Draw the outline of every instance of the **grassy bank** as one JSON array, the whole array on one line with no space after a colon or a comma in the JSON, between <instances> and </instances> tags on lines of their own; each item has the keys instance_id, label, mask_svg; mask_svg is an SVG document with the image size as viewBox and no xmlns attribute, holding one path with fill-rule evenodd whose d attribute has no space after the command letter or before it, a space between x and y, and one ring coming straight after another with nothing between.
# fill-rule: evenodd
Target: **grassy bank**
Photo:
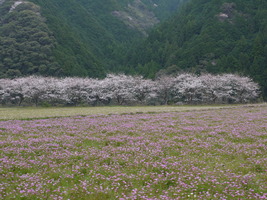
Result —
<instances>
[{"instance_id":1,"label":"grassy bank","mask_svg":"<svg viewBox=\"0 0 267 200\"><path fill-rule=\"evenodd\" d=\"M118 114L131 113L133 114L138 113L161 112L177 112L194 110L213 109L225 108L230 107L235 107L230 105L216 106L129 106L131 107L124 106L102 107L53 107L49 108L35 107L9 107L11 108L0 107L0 120L19 119L24 119L45 118L58 117L71 116L75 116L82 115L80 116L91 115L99 115Z\"/></svg>"}]
</instances>

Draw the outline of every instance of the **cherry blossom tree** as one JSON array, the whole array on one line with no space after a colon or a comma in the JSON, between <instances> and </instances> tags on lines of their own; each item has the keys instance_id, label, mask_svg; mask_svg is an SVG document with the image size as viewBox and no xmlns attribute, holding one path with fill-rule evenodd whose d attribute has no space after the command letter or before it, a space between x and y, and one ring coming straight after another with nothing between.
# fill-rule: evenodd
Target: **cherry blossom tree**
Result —
<instances>
[{"instance_id":1,"label":"cherry blossom tree","mask_svg":"<svg viewBox=\"0 0 267 200\"><path fill-rule=\"evenodd\" d=\"M13 84L12 85L12 80L8 79L0 79L0 100L2 105L6 105L7 103L11 101L11 96L10 92L13 90L11 89Z\"/></svg>"},{"instance_id":2,"label":"cherry blossom tree","mask_svg":"<svg viewBox=\"0 0 267 200\"><path fill-rule=\"evenodd\" d=\"M137 76L135 77L134 78L134 87L132 91L133 93L133 100L138 103L141 104L149 104L153 102L154 100L154 103L158 95L157 94L157 87L156 82L153 81L148 79L143 79L143 77L141 76Z\"/></svg>"},{"instance_id":3,"label":"cherry blossom tree","mask_svg":"<svg viewBox=\"0 0 267 200\"><path fill-rule=\"evenodd\" d=\"M216 75L206 74L199 77L204 86L205 89L203 90L204 94L204 96L203 94L204 100L202 101L209 103L247 103L253 101L255 101L259 96L259 87L257 83L253 82L250 78L246 77L242 77L237 75L230 74Z\"/></svg>"},{"instance_id":4,"label":"cherry blossom tree","mask_svg":"<svg viewBox=\"0 0 267 200\"><path fill-rule=\"evenodd\" d=\"M251 78L246 77L242 77L237 75L229 74L225 74L220 77L223 83L223 89L224 93L228 95L228 103L246 103L250 101L255 100L258 96L259 88L258 84L254 83Z\"/></svg>"},{"instance_id":5,"label":"cherry blossom tree","mask_svg":"<svg viewBox=\"0 0 267 200\"><path fill-rule=\"evenodd\" d=\"M23 104L30 105L35 104L36 106L42 103L48 103L54 106L59 105L78 105L85 104L94 106L97 105L106 105L111 104L124 105L141 104L145 105L150 104L176 104L180 102L190 104L195 104L199 103L203 104L222 103L246 103L256 101L259 96L259 85L249 78L231 74L216 75L206 74L199 76L193 74L185 73L180 74L175 77L171 76L163 76L155 80L144 79L142 76L129 76L122 74L117 75L113 74L109 74L106 78L101 80L86 78L60 78L32 76L14 79L0 79L0 103L3 105L19 105Z\"/></svg>"},{"instance_id":6,"label":"cherry blossom tree","mask_svg":"<svg viewBox=\"0 0 267 200\"><path fill-rule=\"evenodd\" d=\"M44 96L48 91L48 87L49 83L48 79L42 77L34 76L29 76L31 77L26 77L25 80L24 84L21 87L23 88L25 100L29 102L33 102L37 107L42 99L43 101Z\"/></svg>"},{"instance_id":7,"label":"cherry blossom tree","mask_svg":"<svg viewBox=\"0 0 267 200\"><path fill-rule=\"evenodd\" d=\"M196 75L185 73L186 74L181 74L174 78L174 84L172 88L172 95L175 103L176 102L183 102L191 104L192 103L198 103L202 101L202 97L203 85L201 81Z\"/></svg>"},{"instance_id":8,"label":"cherry blossom tree","mask_svg":"<svg viewBox=\"0 0 267 200\"><path fill-rule=\"evenodd\" d=\"M159 103L162 104L166 105L172 101L173 99L173 95L172 97L173 92L173 88L175 84L175 77L169 76L162 76L156 79L157 94Z\"/></svg>"},{"instance_id":9,"label":"cherry blossom tree","mask_svg":"<svg viewBox=\"0 0 267 200\"><path fill-rule=\"evenodd\" d=\"M112 99L115 103L120 105L132 102L134 99L134 91L135 81L134 77L130 76L127 76L123 74L116 75L112 74L109 74L103 81L103 94Z\"/></svg>"},{"instance_id":10,"label":"cherry blossom tree","mask_svg":"<svg viewBox=\"0 0 267 200\"><path fill-rule=\"evenodd\" d=\"M64 105L68 102L70 101L65 91L65 90L67 87L67 86L64 81L64 79L55 78L49 77L47 77L45 83L46 81L46 92L41 96L41 100L43 103L47 103L52 105L54 106L62 104Z\"/></svg>"}]
</instances>

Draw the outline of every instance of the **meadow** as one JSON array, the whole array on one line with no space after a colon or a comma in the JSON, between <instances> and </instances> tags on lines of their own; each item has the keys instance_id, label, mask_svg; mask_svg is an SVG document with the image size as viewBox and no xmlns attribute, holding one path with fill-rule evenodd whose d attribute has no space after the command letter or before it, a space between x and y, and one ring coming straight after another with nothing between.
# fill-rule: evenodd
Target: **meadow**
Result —
<instances>
[{"instance_id":1,"label":"meadow","mask_svg":"<svg viewBox=\"0 0 267 200\"><path fill-rule=\"evenodd\" d=\"M231 108L234 106L222 105L208 105L204 106L113 106L91 107L47 107L49 108L43 107L0 107L0 121L6 120L17 119L27 120L31 119L46 118L65 117L74 116L102 115L119 114L133 114L150 113L169 112L190 111L194 110L213 109L217 109L231 107Z\"/></svg>"},{"instance_id":2,"label":"meadow","mask_svg":"<svg viewBox=\"0 0 267 200\"><path fill-rule=\"evenodd\" d=\"M115 107L89 108L20 108L0 108L0 199L68 199L103 200L107 199L132 200L169 200L182 199L203 200L267 199L267 105L263 104L242 106L204 107Z\"/></svg>"}]
</instances>

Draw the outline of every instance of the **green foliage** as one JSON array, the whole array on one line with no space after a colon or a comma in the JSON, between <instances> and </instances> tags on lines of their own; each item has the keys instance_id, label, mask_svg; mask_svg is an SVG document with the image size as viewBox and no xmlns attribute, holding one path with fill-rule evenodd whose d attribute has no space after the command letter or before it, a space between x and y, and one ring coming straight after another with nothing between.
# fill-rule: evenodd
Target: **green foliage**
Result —
<instances>
[{"instance_id":1,"label":"green foliage","mask_svg":"<svg viewBox=\"0 0 267 200\"><path fill-rule=\"evenodd\" d=\"M251 1L247 0L214 0L210 1L202 0L145 0L141 2L134 0L66 0L30 0L30 2L20 4L10 12L10 8L16 0L6 0L1 3L0 8L0 77L13 77L34 74L64 76L79 76L102 77L109 72L123 72L131 74L141 74L149 78L164 74L174 74L182 71L191 72L199 74L207 72L218 73L238 73L251 76L255 81L259 82L262 88L263 96L267 97L267 18L267 2L262 0ZM152 30L145 30L149 35L148 39L138 30L140 19L136 21L137 27L132 26L120 17L113 14L115 10L129 15L125 16L148 14L160 21L169 19ZM184 2L183 6L176 12L180 2Z\"/></svg>"},{"instance_id":2,"label":"green foliage","mask_svg":"<svg viewBox=\"0 0 267 200\"><path fill-rule=\"evenodd\" d=\"M133 0L114 1L98 0L100 1L88 0L71 1L61 0L49 0L45 1L39 0L30 0L42 7L42 14L46 17L48 26L53 33L58 43L54 52L56 59L63 68L64 73L67 75L84 76L99 77L103 77L105 71L119 71L119 66L121 63L127 49L138 39L143 37L139 31L128 26L116 16L112 14L115 11L126 11L128 4L133 2ZM171 4L171 0L167 1ZM166 10L164 17L167 13Z\"/></svg>"},{"instance_id":3,"label":"green foliage","mask_svg":"<svg viewBox=\"0 0 267 200\"><path fill-rule=\"evenodd\" d=\"M135 13L135 15L149 14L154 15L160 20L166 18L170 13L174 12L180 0L159 0L155 1L155 5L149 0L140 2L135 0L119 0L111 1L101 0L97 1L91 0L80 0L76 1L70 0L31 0L18 5L10 12L11 7L14 6L15 0L7 0L0 4L0 77L9 77L33 74L64 76L79 76L102 77L109 71L125 71L125 68L120 66L124 56L131 45L144 36L136 27L132 27L123 20L122 17L114 15L114 11L119 11L127 14L128 16L137 9L139 13ZM140 19L136 23L143 23Z\"/></svg>"},{"instance_id":4,"label":"green foliage","mask_svg":"<svg viewBox=\"0 0 267 200\"><path fill-rule=\"evenodd\" d=\"M126 65L133 68L138 65L143 67L143 69L138 68L137 72L141 73L152 60L161 66L161 72L171 73L183 71L187 71L199 73L207 72L218 73L233 73L237 72L246 75L252 76L262 87L263 96L267 97L267 82L267 65L267 22L266 18L267 10L267 2L262 0L252 1L231 0L231 2L222 0L218 1L192 0L183 5L176 15L152 31L147 39L132 51L130 52L131 58L125 61Z\"/></svg>"},{"instance_id":5,"label":"green foliage","mask_svg":"<svg viewBox=\"0 0 267 200\"><path fill-rule=\"evenodd\" d=\"M39 14L40 8L34 4L30 3L24 3L17 6L17 8L13 10L7 10L8 7L2 7L4 12L1 16L0 27L0 77L14 77L23 75L34 74L50 75L55 74L60 70L52 55L52 52L56 42L52 34L46 25L44 19Z\"/></svg>"}]
</instances>

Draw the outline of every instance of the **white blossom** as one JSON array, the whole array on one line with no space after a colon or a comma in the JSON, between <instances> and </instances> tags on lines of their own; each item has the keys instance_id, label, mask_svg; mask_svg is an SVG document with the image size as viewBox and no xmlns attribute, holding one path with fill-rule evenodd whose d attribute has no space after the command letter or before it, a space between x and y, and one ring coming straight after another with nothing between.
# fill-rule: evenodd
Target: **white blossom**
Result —
<instances>
[{"instance_id":1,"label":"white blossom","mask_svg":"<svg viewBox=\"0 0 267 200\"><path fill-rule=\"evenodd\" d=\"M216 75L206 74L199 76L193 74L186 73L180 74L175 77L171 76L164 76L154 80L145 79L141 76L130 76L122 74L110 74L104 79L100 80L96 79L71 77L73 78L60 78L32 76L14 79L0 79L0 103L3 105L38 105L46 103L53 105L79 105L83 104L88 105L106 105L111 104L124 105L141 104L145 105L150 104L179 104L183 103L192 104L201 103L201 104L224 103L246 103L256 101L259 96L259 85L249 78L231 74Z\"/></svg>"}]
</instances>

